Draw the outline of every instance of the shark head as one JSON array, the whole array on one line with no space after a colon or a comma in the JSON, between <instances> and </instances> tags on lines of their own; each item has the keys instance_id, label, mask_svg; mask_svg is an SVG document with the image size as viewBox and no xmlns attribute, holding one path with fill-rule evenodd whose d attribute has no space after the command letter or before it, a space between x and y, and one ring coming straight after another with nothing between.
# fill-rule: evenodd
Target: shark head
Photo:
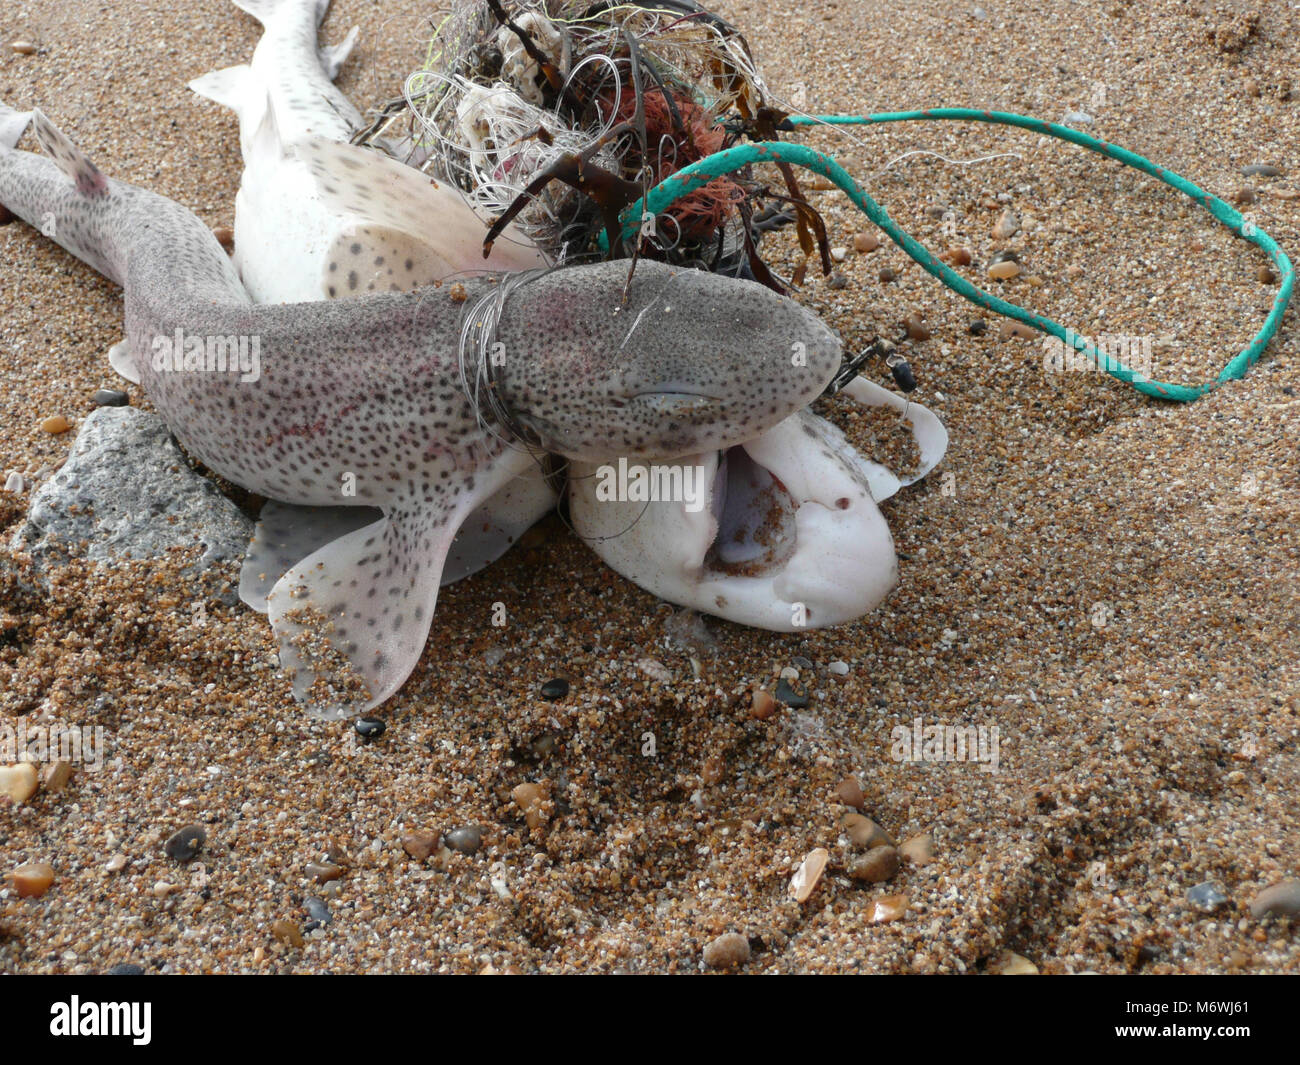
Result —
<instances>
[{"instance_id":1,"label":"shark head","mask_svg":"<svg viewBox=\"0 0 1300 1065\"><path fill-rule=\"evenodd\" d=\"M756 284L647 261L639 262L629 286L626 261L560 269L518 286L506 297L495 332L492 377L497 395L515 423L537 446L576 460L603 461L613 456L677 457L723 448L758 436L813 400L825 387L841 363L840 341L812 312Z\"/></svg>"}]
</instances>

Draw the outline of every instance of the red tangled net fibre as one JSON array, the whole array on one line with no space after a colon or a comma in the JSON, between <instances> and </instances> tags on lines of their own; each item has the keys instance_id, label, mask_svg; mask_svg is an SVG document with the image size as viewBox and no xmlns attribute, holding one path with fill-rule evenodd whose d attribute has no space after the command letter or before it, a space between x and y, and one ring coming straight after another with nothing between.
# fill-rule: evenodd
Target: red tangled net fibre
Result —
<instances>
[{"instance_id":1,"label":"red tangled net fibre","mask_svg":"<svg viewBox=\"0 0 1300 1065\"><path fill-rule=\"evenodd\" d=\"M688 98L676 92L672 92L672 102L681 121L681 129L677 127L664 90L657 87L642 93L649 164L655 184L688 165L722 149L725 137L724 130L711 122L705 110ZM694 191L666 210L680 228L682 237L702 242L714 237L734 205L746 196L740 185L726 177L720 177ZM615 121L632 121L637 111L634 92L625 90L621 95ZM633 147L624 162L638 171L647 162L641 159L639 147ZM607 109L612 102L606 97L602 101Z\"/></svg>"}]
</instances>

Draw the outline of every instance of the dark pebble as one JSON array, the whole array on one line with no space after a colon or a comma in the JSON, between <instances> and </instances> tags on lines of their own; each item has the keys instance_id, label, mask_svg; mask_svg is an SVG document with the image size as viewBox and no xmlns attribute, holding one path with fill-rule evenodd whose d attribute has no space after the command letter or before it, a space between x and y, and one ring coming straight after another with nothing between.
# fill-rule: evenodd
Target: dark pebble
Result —
<instances>
[{"instance_id":1,"label":"dark pebble","mask_svg":"<svg viewBox=\"0 0 1300 1065\"><path fill-rule=\"evenodd\" d=\"M563 678L554 678L544 683L541 687L541 695L545 698L551 700L555 700L563 698L569 694L570 688L569 682Z\"/></svg>"},{"instance_id":2,"label":"dark pebble","mask_svg":"<svg viewBox=\"0 0 1300 1065\"><path fill-rule=\"evenodd\" d=\"M304 899L304 906L307 912L314 922L321 926L329 924L332 920L332 914L327 905L320 898L309 896Z\"/></svg>"},{"instance_id":3,"label":"dark pebble","mask_svg":"<svg viewBox=\"0 0 1300 1065\"><path fill-rule=\"evenodd\" d=\"M1265 164L1253 164L1242 167L1242 174L1246 176L1276 177L1281 175L1282 171L1278 168L1274 166Z\"/></svg>"},{"instance_id":4,"label":"dark pebble","mask_svg":"<svg viewBox=\"0 0 1300 1065\"><path fill-rule=\"evenodd\" d=\"M127 406L129 402L128 394L123 391L112 389L99 389L92 395L92 401L96 406L103 407L107 406L114 407Z\"/></svg>"},{"instance_id":5,"label":"dark pebble","mask_svg":"<svg viewBox=\"0 0 1300 1065\"><path fill-rule=\"evenodd\" d=\"M444 834L443 841L448 847L461 853L472 855L477 852L481 844L481 830L477 827L463 827L454 829Z\"/></svg>"},{"instance_id":6,"label":"dark pebble","mask_svg":"<svg viewBox=\"0 0 1300 1065\"><path fill-rule=\"evenodd\" d=\"M985 335L988 329L987 323L981 319L976 319L971 322L968 328L970 334L977 337Z\"/></svg>"},{"instance_id":7,"label":"dark pebble","mask_svg":"<svg viewBox=\"0 0 1300 1065\"><path fill-rule=\"evenodd\" d=\"M144 975L144 969L140 965L132 963L119 963L106 971L105 975Z\"/></svg>"},{"instance_id":8,"label":"dark pebble","mask_svg":"<svg viewBox=\"0 0 1300 1065\"><path fill-rule=\"evenodd\" d=\"M814 662L803 656L794 656L791 660L791 664L796 668L801 670L814 669Z\"/></svg>"},{"instance_id":9,"label":"dark pebble","mask_svg":"<svg viewBox=\"0 0 1300 1065\"><path fill-rule=\"evenodd\" d=\"M168 857L179 862L187 862L193 859L199 852L206 840L206 832L201 826L192 825L181 829L168 839L165 846L165 852Z\"/></svg>"},{"instance_id":10,"label":"dark pebble","mask_svg":"<svg viewBox=\"0 0 1300 1065\"><path fill-rule=\"evenodd\" d=\"M888 283L892 282L896 279L897 275L895 271L889 268L883 268L879 274L879 280L883 283Z\"/></svg>"},{"instance_id":11,"label":"dark pebble","mask_svg":"<svg viewBox=\"0 0 1300 1065\"><path fill-rule=\"evenodd\" d=\"M830 275L827 283L829 288L833 290L842 290L848 287L849 281L846 275L840 272L835 272Z\"/></svg>"},{"instance_id":12,"label":"dark pebble","mask_svg":"<svg viewBox=\"0 0 1300 1065\"><path fill-rule=\"evenodd\" d=\"M776 699L788 706L794 708L806 708L809 704L809 696L805 693L796 692L785 678L781 678L778 683L775 692Z\"/></svg>"},{"instance_id":13,"label":"dark pebble","mask_svg":"<svg viewBox=\"0 0 1300 1065\"><path fill-rule=\"evenodd\" d=\"M366 741L377 739L386 732L387 725L383 719L376 717L361 717L354 723L354 730L359 737Z\"/></svg>"}]
</instances>

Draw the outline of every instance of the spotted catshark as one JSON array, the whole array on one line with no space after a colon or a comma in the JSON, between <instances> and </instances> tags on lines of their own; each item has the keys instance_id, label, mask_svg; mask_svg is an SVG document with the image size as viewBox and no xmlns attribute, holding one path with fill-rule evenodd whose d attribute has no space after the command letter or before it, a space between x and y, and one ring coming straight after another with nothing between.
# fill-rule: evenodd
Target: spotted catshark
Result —
<instances>
[{"instance_id":1,"label":"spotted catshark","mask_svg":"<svg viewBox=\"0 0 1300 1065\"><path fill-rule=\"evenodd\" d=\"M606 498L596 489L600 475L615 465L573 463L567 489L574 528L612 568L662 598L744 624L784 631L844 623L872 610L897 583L897 566L892 537L877 504L932 469L945 452L947 434L932 413L860 378L849 385L843 395L865 405L904 408L919 445L921 466L906 480L863 458L834 426L805 409L758 438L724 451L689 456L674 471L694 478L704 491L702 500ZM340 291L338 270L321 270L316 232L337 232L341 263L356 260L345 249L354 238L367 241L373 225L386 239L423 249L422 257L468 269L477 265L484 227L462 200L438 199L438 183L377 153L345 143L352 130L332 80L337 72L315 39L321 10L316 0L235 0L266 26L250 64L203 76L190 83L195 91L232 107L238 115L245 169L237 202L236 257L250 292L259 302L353 295L357 284ZM265 510L240 583L245 601L259 608L269 586L317 541L346 531L360 520L356 508L307 511L272 502ZM453 545L443 582L480 567L495 558L554 502L545 480L534 470L523 474L472 516ZM514 231L509 254L527 255L527 238ZM275 85L280 71L292 71L292 89ZM420 278L403 275L392 287L414 288Z\"/></svg>"},{"instance_id":2,"label":"spotted catshark","mask_svg":"<svg viewBox=\"0 0 1300 1065\"><path fill-rule=\"evenodd\" d=\"M43 227L60 245L124 288L126 339L122 355L183 447L215 472L252 491L293 504L376 506L382 517L319 548L279 579L269 598L271 622L296 695L321 716L343 716L372 708L395 692L415 668L428 636L448 546L467 515L534 459L505 435L506 423L537 448L573 459L597 463L621 455L670 459L729 447L764 433L819 395L840 364L840 343L816 315L752 283L642 262L629 286L626 263L610 262L526 275L508 287L489 277L407 294L375 292L352 299L266 306L252 303L231 261L207 227L185 207L147 190L108 178L38 110L29 117L47 159L15 148L28 116L0 109L0 204L31 225ZM459 338L489 307L496 312L489 406L465 383ZM231 341L258 341L260 372L249 375L227 359Z\"/></svg>"}]
</instances>

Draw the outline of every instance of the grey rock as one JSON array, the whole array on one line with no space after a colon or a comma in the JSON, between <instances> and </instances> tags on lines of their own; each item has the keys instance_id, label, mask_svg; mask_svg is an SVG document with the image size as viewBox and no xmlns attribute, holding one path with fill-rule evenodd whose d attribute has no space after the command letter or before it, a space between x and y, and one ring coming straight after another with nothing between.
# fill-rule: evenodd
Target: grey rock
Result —
<instances>
[{"instance_id":1,"label":"grey rock","mask_svg":"<svg viewBox=\"0 0 1300 1065\"><path fill-rule=\"evenodd\" d=\"M166 557L170 550L201 543L205 551L189 568L195 576L227 560L242 560L253 532L253 523L206 479L191 469L160 417L130 406L97 408L85 419L64 466L34 494L26 521L13 536L11 548L31 553L38 568L66 557L83 557L96 561ZM236 596L232 588L228 597L233 604Z\"/></svg>"}]
</instances>

